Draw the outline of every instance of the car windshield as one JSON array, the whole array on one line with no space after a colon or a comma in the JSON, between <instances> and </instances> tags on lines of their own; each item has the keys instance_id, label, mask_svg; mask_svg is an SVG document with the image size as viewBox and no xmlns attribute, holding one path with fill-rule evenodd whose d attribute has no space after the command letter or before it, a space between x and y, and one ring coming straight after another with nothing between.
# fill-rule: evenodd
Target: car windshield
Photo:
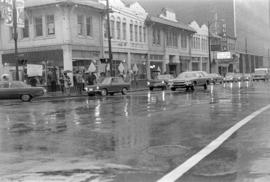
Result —
<instances>
[{"instance_id":1,"label":"car windshield","mask_svg":"<svg viewBox=\"0 0 270 182\"><path fill-rule=\"evenodd\" d=\"M158 74L157 79L161 80L172 79L173 78L172 75L167 74L165 75L159 75Z\"/></svg>"},{"instance_id":2,"label":"car windshield","mask_svg":"<svg viewBox=\"0 0 270 182\"><path fill-rule=\"evenodd\" d=\"M103 79L101 83L102 84L110 84L111 82L111 77L107 77Z\"/></svg>"},{"instance_id":3,"label":"car windshield","mask_svg":"<svg viewBox=\"0 0 270 182\"><path fill-rule=\"evenodd\" d=\"M232 76L236 74L233 73L228 73L226 74L227 78L228 76Z\"/></svg>"},{"instance_id":4,"label":"car windshield","mask_svg":"<svg viewBox=\"0 0 270 182\"><path fill-rule=\"evenodd\" d=\"M180 79L184 79L188 78L197 77L197 74L192 72L185 72L187 73L183 73L179 74L177 78Z\"/></svg>"},{"instance_id":5,"label":"car windshield","mask_svg":"<svg viewBox=\"0 0 270 182\"><path fill-rule=\"evenodd\" d=\"M200 72L202 76L208 76L208 73L207 73L203 71Z\"/></svg>"},{"instance_id":6,"label":"car windshield","mask_svg":"<svg viewBox=\"0 0 270 182\"><path fill-rule=\"evenodd\" d=\"M266 74L268 72L265 70L255 70L255 74Z\"/></svg>"}]
</instances>

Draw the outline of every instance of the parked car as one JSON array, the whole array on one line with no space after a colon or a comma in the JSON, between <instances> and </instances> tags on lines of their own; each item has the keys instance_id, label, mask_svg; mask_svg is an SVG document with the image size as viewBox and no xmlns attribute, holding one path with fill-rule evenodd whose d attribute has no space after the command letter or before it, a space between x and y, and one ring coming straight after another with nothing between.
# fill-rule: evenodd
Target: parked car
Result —
<instances>
[{"instance_id":1,"label":"parked car","mask_svg":"<svg viewBox=\"0 0 270 182\"><path fill-rule=\"evenodd\" d=\"M261 80L268 81L270 77L270 69L268 68L255 68L255 71L253 75L252 76L253 80L256 81Z\"/></svg>"},{"instance_id":2,"label":"parked car","mask_svg":"<svg viewBox=\"0 0 270 182\"><path fill-rule=\"evenodd\" d=\"M88 85L85 87L85 91L87 92L89 96L92 96L96 94L101 94L99 95L105 96L109 94L112 95L115 93L122 93L123 95L127 94L127 93L130 88L130 82L125 82L123 78L121 77L105 77L101 82L95 85Z\"/></svg>"},{"instance_id":3,"label":"parked car","mask_svg":"<svg viewBox=\"0 0 270 182\"><path fill-rule=\"evenodd\" d=\"M252 75L250 74L242 74L241 79L241 81L251 81L252 79Z\"/></svg>"},{"instance_id":4,"label":"parked car","mask_svg":"<svg viewBox=\"0 0 270 182\"><path fill-rule=\"evenodd\" d=\"M209 85L211 81L211 76L209 75L210 74L204 71L196 71L203 75L203 77L205 77L207 81L207 85Z\"/></svg>"},{"instance_id":5,"label":"parked car","mask_svg":"<svg viewBox=\"0 0 270 182\"><path fill-rule=\"evenodd\" d=\"M237 75L234 73L227 73L223 80L225 82L237 82Z\"/></svg>"},{"instance_id":6,"label":"parked car","mask_svg":"<svg viewBox=\"0 0 270 182\"><path fill-rule=\"evenodd\" d=\"M149 80L147 83L147 85L151 91L156 88L161 88L163 90L167 89L171 80L175 78L171 75L169 74L165 74L163 75L158 75L156 79Z\"/></svg>"},{"instance_id":7,"label":"parked car","mask_svg":"<svg viewBox=\"0 0 270 182\"><path fill-rule=\"evenodd\" d=\"M221 84L222 83L224 78L219 74L215 73L211 73L210 75L209 73L210 78L210 82L214 84L219 83Z\"/></svg>"},{"instance_id":8,"label":"parked car","mask_svg":"<svg viewBox=\"0 0 270 182\"><path fill-rule=\"evenodd\" d=\"M178 88L184 88L187 90L192 89L190 90L194 90L194 86L203 86L205 90L206 88L207 90L207 83L208 77L205 77L204 75L197 71L187 71L189 72L184 72L179 74L174 80L172 80L171 90L174 91Z\"/></svg>"},{"instance_id":9,"label":"parked car","mask_svg":"<svg viewBox=\"0 0 270 182\"><path fill-rule=\"evenodd\" d=\"M42 96L47 91L42 87L32 87L21 81L0 81L0 99L20 99L25 102L29 102L30 101L35 97Z\"/></svg>"}]
</instances>

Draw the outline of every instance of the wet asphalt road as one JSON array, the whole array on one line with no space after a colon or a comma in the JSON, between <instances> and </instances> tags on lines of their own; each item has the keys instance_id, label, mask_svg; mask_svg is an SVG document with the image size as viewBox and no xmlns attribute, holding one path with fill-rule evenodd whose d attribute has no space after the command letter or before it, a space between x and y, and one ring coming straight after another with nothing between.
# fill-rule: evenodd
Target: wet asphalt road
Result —
<instances>
[{"instance_id":1,"label":"wet asphalt road","mask_svg":"<svg viewBox=\"0 0 270 182\"><path fill-rule=\"evenodd\" d=\"M199 88L194 92L172 91L136 92L125 96L119 95L104 97L92 97L65 99L55 99L44 101L36 100L31 103L23 103L19 101L0 101L0 171L1 181L81 181L146 182L155 181L182 163L240 120L264 106L270 104L270 83L257 82L253 83L246 82L211 86L206 90ZM269 121L270 111L267 111L242 128L224 144L177 181L207 182L212 181L240 182L253 181L269 181L270 165L270 125Z\"/></svg>"}]
</instances>

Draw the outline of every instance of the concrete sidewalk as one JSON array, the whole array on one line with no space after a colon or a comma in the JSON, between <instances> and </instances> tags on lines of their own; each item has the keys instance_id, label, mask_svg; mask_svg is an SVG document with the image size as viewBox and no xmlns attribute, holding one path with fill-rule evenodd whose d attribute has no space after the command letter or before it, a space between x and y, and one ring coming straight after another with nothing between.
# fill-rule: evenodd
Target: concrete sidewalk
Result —
<instances>
[{"instance_id":1,"label":"concrete sidewalk","mask_svg":"<svg viewBox=\"0 0 270 182\"><path fill-rule=\"evenodd\" d=\"M65 93L60 92L62 91L58 91L56 92L49 92L45 93L45 95L44 96L35 98L37 100L43 100L55 98L65 98L80 97L84 97L88 96L86 92L82 92L82 94L79 94L79 93L75 91L71 91L70 95L69 95ZM131 92L135 92L148 90L148 88L147 87L143 87L141 88L132 88L132 89L128 91Z\"/></svg>"}]
</instances>

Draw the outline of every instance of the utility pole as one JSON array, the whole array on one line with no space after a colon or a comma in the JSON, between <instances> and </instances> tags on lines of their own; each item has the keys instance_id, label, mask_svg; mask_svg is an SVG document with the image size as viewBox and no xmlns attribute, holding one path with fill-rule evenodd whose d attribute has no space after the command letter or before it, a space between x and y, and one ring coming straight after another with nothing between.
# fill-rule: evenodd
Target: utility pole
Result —
<instances>
[{"instance_id":1,"label":"utility pole","mask_svg":"<svg viewBox=\"0 0 270 182\"><path fill-rule=\"evenodd\" d=\"M15 35L13 35L15 46L15 54L14 58L15 56L16 68L16 80L19 80L19 76L18 63L18 45L17 40L18 42L17 26L17 15L16 0L14 0L12 1L13 9L13 31L14 29L13 34Z\"/></svg>"},{"instance_id":2,"label":"utility pole","mask_svg":"<svg viewBox=\"0 0 270 182\"><path fill-rule=\"evenodd\" d=\"M268 62L268 68L270 68L270 56L269 58L270 54L270 49L268 47L268 56L267 54Z\"/></svg>"},{"instance_id":3,"label":"utility pole","mask_svg":"<svg viewBox=\"0 0 270 182\"><path fill-rule=\"evenodd\" d=\"M209 73L211 73L211 41L210 43L211 40L210 35L211 37L210 30L210 23L208 20L208 47L209 61Z\"/></svg>"},{"instance_id":4,"label":"utility pole","mask_svg":"<svg viewBox=\"0 0 270 182\"><path fill-rule=\"evenodd\" d=\"M106 0L106 9L107 21L107 25L108 41L109 56L110 72L111 76L113 76L112 73L112 65L113 57L112 53L111 40L110 24L110 13L109 4L109 0Z\"/></svg>"},{"instance_id":5,"label":"utility pole","mask_svg":"<svg viewBox=\"0 0 270 182\"><path fill-rule=\"evenodd\" d=\"M246 70L246 65L248 60L248 56L247 43L247 38L245 38L245 62L244 63L246 64L243 64L243 73L247 72L246 71L245 68Z\"/></svg>"}]
</instances>

